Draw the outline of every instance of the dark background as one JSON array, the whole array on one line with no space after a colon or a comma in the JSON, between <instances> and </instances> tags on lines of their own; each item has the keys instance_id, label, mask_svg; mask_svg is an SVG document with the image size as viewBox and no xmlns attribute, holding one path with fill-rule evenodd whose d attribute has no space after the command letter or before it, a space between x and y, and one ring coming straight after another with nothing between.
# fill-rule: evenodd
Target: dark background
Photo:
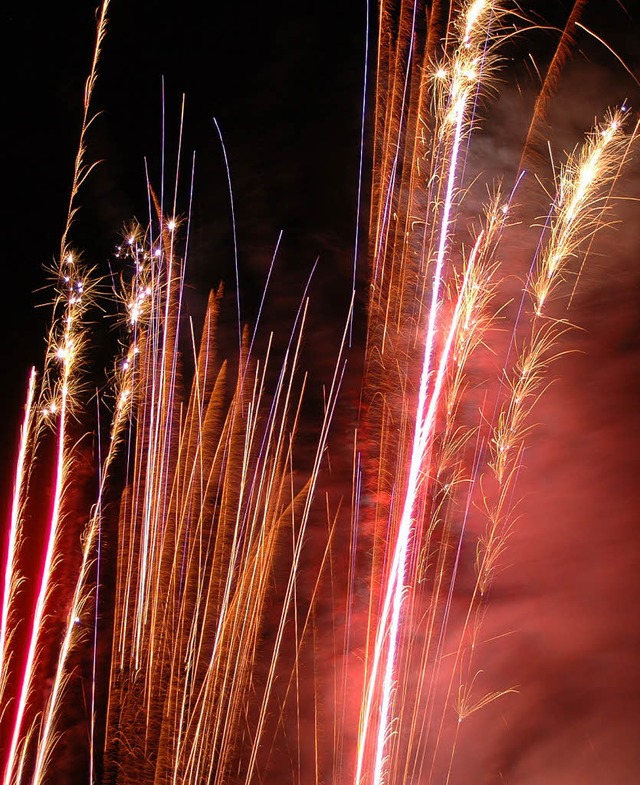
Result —
<instances>
[{"instance_id":1,"label":"dark background","mask_svg":"<svg viewBox=\"0 0 640 785\"><path fill-rule=\"evenodd\" d=\"M193 211L188 264L187 310L200 317L209 288L224 280L230 302L236 298L229 196L221 146L212 118L220 124L229 159L237 223L243 321L253 321L279 231L284 231L270 316L287 323L316 257L320 256L319 290L323 308L344 314L349 296L355 232L364 62L366 3L215 4L203 11L201 4L127 3L113 1L92 110L100 113L88 135L87 161L101 161L78 196L80 209L69 240L99 275L119 274L118 265L109 267L124 224L134 218L146 225L149 214L145 167L157 193L165 182L167 206L171 204L175 179L181 99L187 95L177 213L185 216L189 207L192 154L196 153ZM8 223L5 248L5 301L1 317L3 461L4 482L15 442L29 366L41 367L50 309L51 290L39 291L49 280L43 268L55 264L65 219L82 114L82 96L95 38L95 4L88 2L53 7L44 3L14 5L3 12L1 48L5 75L2 155ZM92 314L97 321L94 357L96 379L114 347L113 314Z\"/></svg>"}]
</instances>

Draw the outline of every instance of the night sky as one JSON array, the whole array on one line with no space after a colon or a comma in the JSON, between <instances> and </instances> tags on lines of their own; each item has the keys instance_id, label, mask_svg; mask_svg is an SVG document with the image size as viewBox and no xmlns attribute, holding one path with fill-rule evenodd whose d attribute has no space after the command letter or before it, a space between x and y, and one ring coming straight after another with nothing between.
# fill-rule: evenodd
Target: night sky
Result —
<instances>
[{"instance_id":1,"label":"night sky","mask_svg":"<svg viewBox=\"0 0 640 785\"><path fill-rule=\"evenodd\" d=\"M88 160L103 160L79 195L80 213L70 241L106 277L121 227L134 217L147 222L145 158L154 188L160 188L164 83L166 189L172 192L182 94L187 94L179 213L187 213L192 150L196 152L193 222L187 277L187 310L199 319L209 288L225 280L232 306L233 264L229 202L222 151L212 118L219 120L229 157L237 218L243 317L252 321L279 230L285 230L282 251L265 320L270 327L288 324L315 259L320 257L311 323L322 340L333 341L342 324L350 292L356 217L366 10L364 1L210 4L205 17L196 0L174 5L113 0L93 107L101 113L88 137ZM524 521L497 587L503 599L487 622L488 635L525 628L491 663L509 683L525 684L519 704L498 713L483 750L477 740L465 740L478 759L500 764L515 785L568 785L601 782L629 785L628 772L640 772L634 745L640 712L640 650L638 606L640 558L637 481L640 389L640 211L636 200L619 206L625 223L600 242L575 305L578 351L559 364L559 380L536 416L544 425L532 441L529 474L522 484ZM3 83L2 167L6 207L3 246L5 307L0 311L2 491L7 487L28 370L41 365L48 315L44 268L55 260L64 223L81 118L82 91L94 44L94 3L15 4L3 10L0 28ZM627 99L634 112L640 109L640 89L616 59L586 33L581 33L549 116L556 152L573 147L603 109ZM470 172L512 172L536 81L531 66L509 61L490 116L470 162ZM639 76L640 8L613 0L593 0L583 22L606 40ZM563 750L590 745L603 768L598 774L585 755L582 779L572 779L579 766L562 775ZM553 25L561 23L570 5L567 1L525 3ZM623 194L640 199L640 149L621 184ZM542 60L558 33L539 31L521 40ZM107 317L97 329L108 347L113 344L113 320ZM538 718L545 713L566 720L557 726ZM361 257L358 275L361 287L366 278L366 260ZM109 351L96 349L99 364L109 365ZM316 371L325 372L327 361L319 353ZM530 219L545 206L539 194ZM544 767L552 760L555 780Z\"/></svg>"},{"instance_id":2,"label":"night sky","mask_svg":"<svg viewBox=\"0 0 640 785\"><path fill-rule=\"evenodd\" d=\"M184 2L177 9L144 2L112 4L93 108L100 113L88 137L88 161L101 161L78 200L80 211L70 240L87 262L105 276L123 225L134 217L147 223L146 160L154 188L160 189L164 78L165 180L168 192L173 189L181 98L187 96L178 212L187 213L191 157L196 152L195 194L189 274L197 314L206 291L221 280L233 287L230 209L222 154L213 118L220 124L229 156L237 218L245 320L251 321L279 230L285 231L280 269L302 283L318 254L337 287L349 289L355 225L366 8L364 2L282 3L218 4L204 20L199 3ZM28 368L40 361L47 321L48 293L36 291L48 281L43 269L55 260L67 209L69 187L80 125L82 93L94 42L95 10L90 2L55 8L46 4L16 4L3 12L1 55L5 72L2 158L8 219L5 241L7 302L2 314L3 395L10 423L20 408ZM553 121L558 148L573 146L601 108L634 96L635 84L612 55L583 32L567 70L575 91L571 108L559 101ZM585 25L604 37L632 69L637 65L637 20L616 1L593 3L584 16ZM533 17L538 23L561 24L569 2L535 3ZM504 65L509 80L515 73L519 92L531 91L532 78L518 57ZM554 31L540 31L527 37L524 45L543 62ZM526 120L526 104L506 120L505 139L517 136ZM488 172L496 163L488 159L480 163ZM360 259L361 281L367 275Z\"/></svg>"},{"instance_id":3,"label":"night sky","mask_svg":"<svg viewBox=\"0 0 640 785\"><path fill-rule=\"evenodd\" d=\"M167 189L173 190L181 97L187 94L179 212L187 213L192 152L197 154L190 277L201 294L223 279L232 286L229 201L221 148L212 118L216 118L223 133L232 171L243 285L249 292L260 289L279 230L286 230L288 258L283 264L308 270L321 250L330 256L351 244L354 233L364 41L364 4L321 3L307 9L296 3L219 6L204 20L199 3L184 3L179 7L114 2L93 107L102 113L88 137L88 160L102 160L79 202L82 208L70 240L103 275L124 223L135 217L145 224L148 216L145 173L146 158L153 187L160 190L162 137L162 81L164 76L166 177ZM94 41L94 4L71 3L58 10L44 4L15 7L4 12L2 55L7 78L4 99L7 120L3 128L2 163L11 215L10 272L11 302L3 316L3 356L13 371L6 394L14 411L26 369L40 359L47 309L33 312L34 305L48 302L46 293L31 294L46 281L41 267L54 261L64 220L81 115L82 92Z\"/></svg>"}]
</instances>

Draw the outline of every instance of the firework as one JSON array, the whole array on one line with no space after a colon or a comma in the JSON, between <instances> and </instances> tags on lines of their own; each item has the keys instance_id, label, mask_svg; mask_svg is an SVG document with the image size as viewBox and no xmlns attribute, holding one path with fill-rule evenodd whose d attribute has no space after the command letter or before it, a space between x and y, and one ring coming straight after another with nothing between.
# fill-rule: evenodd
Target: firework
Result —
<instances>
[{"instance_id":1,"label":"firework","mask_svg":"<svg viewBox=\"0 0 640 785\"><path fill-rule=\"evenodd\" d=\"M42 784L56 775L58 749L70 731L69 708L75 694L85 695L86 773L73 773L91 783L171 783L334 782L364 785L467 782L461 760L482 720L523 688L501 673L486 679L485 642L514 632L489 625L491 595L516 527L526 449L555 361L567 350L571 327L564 307L573 295L568 276L581 271L596 234L610 219L612 194L639 132L626 105L609 111L552 172L539 227L520 203L548 168L538 150L552 96L585 4L574 3L532 110L517 169L498 178L478 173L473 150L508 48L523 17L507 0L468 0L459 4L380 1L372 128L372 145L366 340L361 364L353 337L358 291L345 311L316 417L309 413L316 383L303 366L310 329L308 283L284 340L263 328L242 328L239 289L236 296L238 334L226 339L223 287L210 294L200 330L189 316L185 298L192 217L179 218L180 162L170 189L164 169L158 195L149 183L149 225L130 224L123 235L109 310L118 302L124 338L107 391L96 396L99 426L94 449L95 499L73 510L83 484L74 475L82 430L91 426L86 409L91 310L103 287L68 245L79 192L92 167L85 164L91 102L106 25L107 3L101 9L67 217L60 250L51 332L41 382L32 371L27 392L3 562L0 640L0 752L4 785ZM32 517L42 532L41 571L32 570L24 545ZM52 471L48 515L33 498L38 477ZM532 250L508 260L514 231ZM226 173L233 194L232 163L223 144ZM238 271L235 207L232 199L235 267ZM361 379L347 373L348 362L363 368ZM486 780L503 775L487 763ZM177 159L182 152L183 101Z\"/></svg>"},{"instance_id":2,"label":"firework","mask_svg":"<svg viewBox=\"0 0 640 785\"><path fill-rule=\"evenodd\" d=\"M501 359L504 386L493 403L483 402L475 426L457 415L466 404L467 365L489 327L502 235L508 231L513 193L493 198L476 241L466 251L456 217L464 203L462 144L468 149L480 96L491 82L504 29L504 4L478 1L466 3L447 25L445 36L439 35L441 5L435 4L427 15L427 31L421 31L415 6L403 3L397 12L384 4L381 12L373 207L370 233L373 273L364 393L371 444L376 446L362 463L376 505L372 513L372 585L380 584L370 614L372 628L359 735L355 782L451 781L460 724L476 711L511 691L511 685L475 698L474 652L478 643L487 593L510 532L525 435L531 427L530 413L546 379L553 351L567 324L544 314L546 299L564 279L563 272L601 224L611 182L628 153L637 131L622 132L624 108L608 117L562 167L527 289L531 292L530 325L530 335L518 349L515 361L510 352ZM478 508L485 511L487 527L477 540L475 584L465 607L452 608L464 539ZM553 74L564 52L566 35L549 70ZM540 120L542 101L538 102L532 125ZM437 696L437 684L449 685ZM417 690L405 686L417 681Z\"/></svg>"}]
</instances>

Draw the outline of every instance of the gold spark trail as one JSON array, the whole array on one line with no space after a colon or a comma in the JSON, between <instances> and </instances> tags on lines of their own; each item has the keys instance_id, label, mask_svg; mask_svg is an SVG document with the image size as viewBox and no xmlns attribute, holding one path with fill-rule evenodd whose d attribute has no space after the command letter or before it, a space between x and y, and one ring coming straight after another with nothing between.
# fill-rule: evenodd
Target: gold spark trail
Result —
<instances>
[{"instance_id":1,"label":"gold spark trail","mask_svg":"<svg viewBox=\"0 0 640 785\"><path fill-rule=\"evenodd\" d=\"M36 387L36 372L33 368L30 374L23 422L21 426L19 447L14 480L10 521L5 560L4 579L0 625L0 705L4 706L0 714L0 722L7 705L3 698L9 674L11 655L12 629L16 621L11 615L13 605L22 580L18 566L18 552L20 548L21 521L25 506L29 472L28 456L33 438L34 416L34 402Z\"/></svg>"}]
</instances>

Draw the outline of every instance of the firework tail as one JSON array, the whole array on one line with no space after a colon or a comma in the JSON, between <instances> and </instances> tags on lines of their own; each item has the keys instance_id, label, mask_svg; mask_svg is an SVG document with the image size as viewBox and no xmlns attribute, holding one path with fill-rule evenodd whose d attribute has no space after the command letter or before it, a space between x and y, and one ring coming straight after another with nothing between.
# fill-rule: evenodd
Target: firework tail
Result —
<instances>
[{"instance_id":1,"label":"firework tail","mask_svg":"<svg viewBox=\"0 0 640 785\"><path fill-rule=\"evenodd\" d=\"M532 407L542 391L557 341L567 326L543 317L543 305L561 282L566 265L577 256L600 225L610 187L637 133L622 134L623 111L612 114L568 161L558 179L558 191L547 223L550 227L529 286L532 293L531 333L511 371L505 364L505 399L488 422L465 430L456 425L455 411L464 389L465 362L488 326L487 308L496 289L494 255L511 202L497 200L486 216L494 230L475 290L483 293L463 321L476 332L466 351L447 352L465 296L465 285L449 297L450 308L440 293L444 281L455 279L458 251L452 229L461 196L457 181L465 163L460 141L474 123L479 85L485 85L494 67L501 4L478 1L463 4L457 20L447 26L444 57L438 62L420 59L420 46L433 49L435 36L415 29L416 6L407 2L395 15L383 2L380 25L373 205L370 237L373 273L371 286L365 384L365 430L370 429L363 462L374 506L368 515L373 524L372 592L368 667L361 715L355 781L377 783L426 775L432 782L444 738L452 739L443 775L448 783L452 773L458 728L464 718L512 690L508 687L474 700L471 696L474 679L472 660L486 596L509 534L522 449ZM475 587L452 649L453 663L440 709L436 707L435 684L443 668L453 592L465 523L477 504L484 508L488 524L478 546ZM420 607L425 572L433 576L423 653L400 650ZM434 419L424 420L427 400L434 411L439 407L436 386L440 375L431 364L436 330L443 364L450 363L446 404ZM571 35L565 29L543 92L547 101ZM401 682L411 662L420 675L422 697L411 696ZM445 734L454 682L459 686L452 725L454 736ZM453 532L449 522L457 505L463 510L462 531ZM458 480L446 479L446 495L441 492L453 451ZM419 384L412 370L421 352L424 358ZM578 2L566 26L570 32L581 9ZM543 106L537 102L531 128L539 122ZM412 410L410 389L418 387L418 405ZM441 16L441 7L434 5L430 23ZM456 553L452 567L447 568L447 550Z\"/></svg>"},{"instance_id":2,"label":"firework tail","mask_svg":"<svg viewBox=\"0 0 640 785\"><path fill-rule=\"evenodd\" d=\"M135 368L136 348L133 344L128 351L119 373L115 387L116 406L111 426L108 450L100 474L101 479L98 494L98 501L82 536L82 559L66 622L64 635L60 647L51 690L46 701L38 733L37 746L32 783L38 785L44 781L55 744L60 735L56 732L57 722L62 712L66 686L71 678L70 657L81 643L88 639L88 626L89 607L92 600L97 604L97 598L92 595L98 590L92 586L93 569L102 522L102 500L108 483L111 479L111 470L113 463L122 447L129 419ZM91 769L95 754L91 732ZM93 732L93 705L91 719ZM95 637L93 643L95 649Z\"/></svg>"},{"instance_id":3,"label":"firework tail","mask_svg":"<svg viewBox=\"0 0 640 785\"><path fill-rule=\"evenodd\" d=\"M624 132L624 112L616 111L596 127L583 144L569 158L559 173L559 187L548 220L548 236L535 263L530 288L529 336L524 342L511 369L505 373L503 397L489 438L487 466L478 474L477 483L481 499L478 503L485 511L487 525L479 540L476 555L476 581L459 638L465 644L457 649L446 700L449 701L456 681L458 697L455 704L458 720L449 762L447 782L452 775L456 740L462 721L497 698L510 692L510 688L478 697L471 698L474 680L473 653L477 646L484 608L483 598L487 595L504 552L513 523L517 481L521 468L522 456L527 435L531 431L530 414L548 382L549 367L558 356L557 345L570 325L545 313L545 301L562 282L562 272L591 235L602 226L611 186L637 135L637 128Z\"/></svg>"},{"instance_id":4,"label":"firework tail","mask_svg":"<svg viewBox=\"0 0 640 785\"><path fill-rule=\"evenodd\" d=\"M390 723L391 697L394 687L400 616L410 559L410 542L416 539L414 530L418 492L422 476L429 473L427 466L434 436L435 418L439 395L465 292L460 292L449 335L438 361L439 371L433 372L436 328L442 331L443 323L441 296L446 258L450 250L454 202L460 167L461 144L470 127L476 93L484 69L490 70L487 35L490 19L496 14L492 4L477 2L466 4L459 21L459 41L448 63L440 65L435 77L446 84L438 99L439 113L433 135L431 157L440 166L439 177L425 219L420 248L410 247L406 239L415 205L407 206L405 230L387 241L389 214L398 212L392 205L395 175L389 178L376 233L385 239L374 244L374 290L378 289L387 302L383 310L374 302L370 325L368 352L378 363L393 344L386 345L390 329L394 331L397 340L407 318L418 326L422 320L411 303L417 283L429 275L432 281L429 293L416 414L410 415L406 402L400 403L405 412L407 438L402 459L402 497L398 506L399 519L394 524L392 512L386 523L394 530L395 544L383 582L381 613L373 647L373 655L362 719L356 774L357 784L363 779L374 691L380 690L380 709L374 712L378 716L372 779L376 785L384 779L383 764ZM417 190L421 164L429 169L428 148L411 140L407 146L417 160L405 162L407 183L399 179L401 189L408 188L410 202ZM395 157L390 169L396 169L401 143L397 140L390 147ZM402 89L406 93L414 52L406 56L408 69ZM407 302L404 313L401 305L393 315L390 310L394 300ZM409 270L416 255L419 259L417 271ZM422 105L424 94L418 89L417 102ZM379 667L384 648L384 670ZM472 254L474 260L482 236ZM391 352L398 351L397 341Z\"/></svg>"},{"instance_id":5,"label":"firework tail","mask_svg":"<svg viewBox=\"0 0 640 785\"><path fill-rule=\"evenodd\" d=\"M23 421L20 432L20 440L14 480L10 522L5 557L4 579L0 625L0 703L3 707L0 717L0 723L7 705L4 700L4 694L9 676L9 671L11 660L11 647L14 625L17 620L12 617L12 609L22 580L19 570L17 557L20 549L20 540L21 522L26 502L26 489L28 488L30 463L28 459L32 440L35 417L34 410L34 403L36 388L36 372L33 368L30 374Z\"/></svg>"},{"instance_id":6,"label":"firework tail","mask_svg":"<svg viewBox=\"0 0 640 785\"><path fill-rule=\"evenodd\" d=\"M83 118L74 169L66 223L61 240L59 268L57 272L59 290L54 309L54 315L62 308L58 333L55 316L47 353L47 364L45 370L38 418L56 422L57 432L54 487L51 514L47 527L45 550L33 614L31 618L24 666L20 677L9 747L4 764L3 782L7 785L20 781L20 773L26 752L26 739L33 737L33 728L26 733L22 727L30 691L32 687L47 599L54 581L53 574L57 558L56 549L62 517L62 507L70 464L67 426L77 383L77 365L84 349L82 319L91 295L91 286L78 266L77 260L68 246L68 238L75 213L78 192L93 167L86 164L86 135L91 123L91 100L95 84L102 43L106 30L108 0L104 1L99 11L96 41L90 74L85 86ZM6 569L12 569L16 554L10 550ZM29 410L33 404L33 385L35 381L33 375L30 390ZM27 486L17 494L16 503L20 509L20 496L27 493ZM16 543L13 525L10 531L11 543ZM24 459L21 445L18 464ZM28 429L23 434L23 439L29 439ZM58 375L56 367L62 366ZM21 743L24 750L19 754Z\"/></svg>"},{"instance_id":7,"label":"firework tail","mask_svg":"<svg viewBox=\"0 0 640 785\"><path fill-rule=\"evenodd\" d=\"M78 383L76 369L83 350L84 337L82 319L90 293L85 277L77 272L74 256L69 253L61 264L59 302L64 304L62 313L59 338L53 330L49 345L50 363L59 362L61 366L59 379L51 384L54 390L54 398L43 410L42 416L55 421L57 429L53 496L51 513L46 529L45 551L39 579L35 607L31 618L25 662L21 676L15 717L3 780L9 785L15 778L18 752L23 730L22 725L32 684L45 613L45 605L55 581L54 575L57 558L56 552L62 518L62 508L71 462L69 451L68 423L75 389ZM47 376L54 375L50 366L47 370Z\"/></svg>"},{"instance_id":8,"label":"firework tail","mask_svg":"<svg viewBox=\"0 0 640 785\"><path fill-rule=\"evenodd\" d=\"M235 381L229 398L227 363L219 363L216 352L219 294L211 295L189 396L181 391L177 345L177 308L183 283L172 240L158 246L160 253L141 249L153 285L139 350L132 479L121 506L116 609L106 748L106 781L126 782L143 771L145 780L159 782L223 781L234 758L241 729L247 722L246 705L260 643L266 597L271 593L273 563L288 530L294 546L274 643L268 671L252 735L247 778L255 767L284 633L291 614L297 574L315 485L340 384L338 370L331 388L314 463L305 482L292 475L293 447L305 384L295 375L307 305L301 309L271 393L269 380L274 377L268 350L264 363L250 357L248 334L244 338Z\"/></svg>"}]
</instances>

